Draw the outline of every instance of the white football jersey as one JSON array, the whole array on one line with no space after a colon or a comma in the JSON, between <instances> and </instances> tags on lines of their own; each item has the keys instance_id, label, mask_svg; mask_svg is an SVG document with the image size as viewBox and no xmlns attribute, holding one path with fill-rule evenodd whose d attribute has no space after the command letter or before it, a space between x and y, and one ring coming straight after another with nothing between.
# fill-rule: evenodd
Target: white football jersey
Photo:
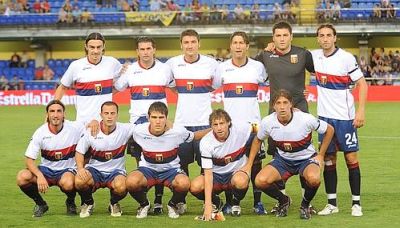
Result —
<instances>
[{"instance_id":1,"label":"white football jersey","mask_svg":"<svg viewBox=\"0 0 400 228\"><path fill-rule=\"evenodd\" d=\"M141 160L139 162L139 167L145 167L150 168L158 172L161 172L180 167L180 160L178 154L178 148L181 143L187 142L191 142L194 137L194 133L187 130L183 127L178 126L174 126L172 129L168 130L163 134L159 136L152 135L149 131L149 123L144 123L135 126L133 134L133 137L136 143L140 145L142 148Z\"/></svg>"},{"instance_id":2,"label":"white football jersey","mask_svg":"<svg viewBox=\"0 0 400 228\"><path fill-rule=\"evenodd\" d=\"M47 167L53 170L61 170L69 168L76 168L75 159L75 152L76 146L80 137L80 132L75 126L74 122L72 122L65 120L61 131L57 133L53 132L49 129L48 123L44 124L36 130L32 137L28 147L25 153L26 157L36 160L41 153L41 161L40 165Z\"/></svg>"},{"instance_id":3,"label":"white football jersey","mask_svg":"<svg viewBox=\"0 0 400 228\"><path fill-rule=\"evenodd\" d=\"M85 167L92 167L102 172L106 173L110 173L116 169L125 170L125 158L124 153L128 139L131 137L133 128L134 128L132 124L117 123L115 130L108 135L104 134L101 130L95 137L91 136L90 131L86 131L83 137L79 141L76 150L79 153L83 154L90 153L91 156L89 162ZM102 124L100 121L100 125Z\"/></svg>"},{"instance_id":4,"label":"white football jersey","mask_svg":"<svg viewBox=\"0 0 400 228\"><path fill-rule=\"evenodd\" d=\"M312 131L314 130L321 134L325 134L327 127L327 123L314 117L313 115L297 110L292 112L293 116L289 123L285 125L280 123L275 112L262 119L260 128L257 134L258 139L264 140L269 136L274 140L279 154L285 159L292 160L302 160L310 158L316 151L312 143Z\"/></svg>"},{"instance_id":5,"label":"white football jersey","mask_svg":"<svg viewBox=\"0 0 400 228\"><path fill-rule=\"evenodd\" d=\"M238 122L259 123L261 120L259 105L257 99L259 84L266 82L266 74L265 69L261 62L248 58L246 64L242 66L236 66L231 59L228 60L220 64L217 70L216 76L218 83L222 85L224 95L223 99L224 105L224 110L227 111L231 118L233 123Z\"/></svg>"},{"instance_id":6,"label":"white football jersey","mask_svg":"<svg viewBox=\"0 0 400 228\"><path fill-rule=\"evenodd\" d=\"M121 66L117 59L107 56L103 56L100 62L95 65L90 63L86 57L73 61L68 68L61 80L61 84L67 87L74 87L77 95L76 107L77 115L76 120L86 123L94 119L101 120L100 115L100 108L103 103L107 101L111 101L112 99L113 80L118 76Z\"/></svg>"},{"instance_id":7,"label":"white football jersey","mask_svg":"<svg viewBox=\"0 0 400 228\"><path fill-rule=\"evenodd\" d=\"M205 126L209 125L208 118L212 111L211 104L211 91L215 88L214 81L215 72L218 62L212 58L203 55L199 55L199 59L195 62L189 63L184 60L184 54L168 59L167 64L171 67L175 81L178 94L178 98L174 124L182 126Z\"/></svg>"},{"instance_id":8,"label":"white football jersey","mask_svg":"<svg viewBox=\"0 0 400 228\"><path fill-rule=\"evenodd\" d=\"M173 86L173 82L172 73L168 65L157 60L155 60L154 64L149 70L142 67L138 61L128 67L126 72L115 82L115 88L120 91L121 91L129 87L131 96L131 107L129 111L130 115L130 122L133 123L142 116L147 116L149 106L156 101L160 101L167 104L165 88Z\"/></svg>"},{"instance_id":9,"label":"white football jersey","mask_svg":"<svg viewBox=\"0 0 400 228\"><path fill-rule=\"evenodd\" d=\"M350 53L338 48L334 53L327 57L324 56L322 49L312 51L318 90L317 109L318 116L341 120L351 120L355 118L355 110L354 99L349 88L350 83L354 82L363 77L363 73L361 72L354 56Z\"/></svg>"},{"instance_id":10,"label":"white football jersey","mask_svg":"<svg viewBox=\"0 0 400 228\"><path fill-rule=\"evenodd\" d=\"M207 134L201 139L200 144L201 158L202 164L202 168L207 169L211 169L212 167L213 172L221 174L227 173L231 173L236 171L243 167L247 163L246 148L246 143L249 139L252 129L250 124L234 124L230 129L229 135L225 142L221 142L216 139L212 131Z\"/></svg>"}]
</instances>

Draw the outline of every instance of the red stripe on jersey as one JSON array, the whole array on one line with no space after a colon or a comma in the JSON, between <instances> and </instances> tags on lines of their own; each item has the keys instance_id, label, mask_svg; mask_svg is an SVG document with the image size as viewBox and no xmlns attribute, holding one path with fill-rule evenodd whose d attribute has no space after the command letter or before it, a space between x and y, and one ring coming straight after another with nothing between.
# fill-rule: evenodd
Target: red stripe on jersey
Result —
<instances>
[{"instance_id":1,"label":"red stripe on jersey","mask_svg":"<svg viewBox=\"0 0 400 228\"><path fill-rule=\"evenodd\" d=\"M66 148L54 150L46 150L42 149L41 152L42 156L51 157L56 157L56 153L57 153L61 152L63 158L71 154L72 153L74 153L76 148L76 144L75 144L71 146ZM58 154L57 156L59 156Z\"/></svg>"},{"instance_id":2,"label":"red stripe on jersey","mask_svg":"<svg viewBox=\"0 0 400 228\"><path fill-rule=\"evenodd\" d=\"M162 158L160 159L165 159L177 156L178 150L178 148L175 148L169 151L147 151L143 150L143 155L148 158L156 160ZM159 157L160 156L162 157Z\"/></svg>"},{"instance_id":3,"label":"red stripe on jersey","mask_svg":"<svg viewBox=\"0 0 400 228\"><path fill-rule=\"evenodd\" d=\"M75 88L78 90L94 89L95 88L100 84L102 88L111 87L113 86L113 80L111 79L109 79L107 80L94 81L88 82L79 82L75 83Z\"/></svg>"},{"instance_id":4,"label":"red stripe on jersey","mask_svg":"<svg viewBox=\"0 0 400 228\"><path fill-rule=\"evenodd\" d=\"M244 91L258 91L259 86L257 85L259 84L249 83L230 83L228 84L224 84L223 86L223 90L226 91L236 91L236 89L241 88L243 92Z\"/></svg>"},{"instance_id":5,"label":"red stripe on jersey","mask_svg":"<svg viewBox=\"0 0 400 228\"><path fill-rule=\"evenodd\" d=\"M126 144L122 145L120 147L113 150L103 151L97 151L92 148L89 148L89 150L92 156L94 157L98 157L105 158L107 153L111 153L110 154L111 157L109 159L113 158L119 155L125 151Z\"/></svg>"},{"instance_id":6,"label":"red stripe on jersey","mask_svg":"<svg viewBox=\"0 0 400 228\"><path fill-rule=\"evenodd\" d=\"M316 79L319 81L324 82L322 81L333 83L345 83L347 84L351 82L351 79L349 75L345 75L341 76L328 74L319 72L316 72Z\"/></svg>"},{"instance_id":7,"label":"red stripe on jersey","mask_svg":"<svg viewBox=\"0 0 400 228\"><path fill-rule=\"evenodd\" d=\"M175 79L176 85L177 87L180 86L186 87L187 85L192 83L194 87L208 87L212 85L211 79Z\"/></svg>"},{"instance_id":8,"label":"red stripe on jersey","mask_svg":"<svg viewBox=\"0 0 400 228\"><path fill-rule=\"evenodd\" d=\"M142 93L146 92L144 93L165 93L165 86L160 86L148 85L144 85L140 86L134 86L130 87L130 90L131 94L138 93L142 94Z\"/></svg>"},{"instance_id":9,"label":"red stripe on jersey","mask_svg":"<svg viewBox=\"0 0 400 228\"><path fill-rule=\"evenodd\" d=\"M226 165L237 160L243 156L246 150L245 151L245 147L243 147L234 152L226 155L222 158L212 158L212 160L215 165L222 166Z\"/></svg>"},{"instance_id":10,"label":"red stripe on jersey","mask_svg":"<svg viewBox=\"0 0 400 228\"><path fill-rule=\"evenodd\" d=\"M305 145L310 144L312 137L312 133L309 133L305 138L299 141L275 141L277 147L284 149L284 151L289 151L293 150L296 151L300 148L304 147Z\"/></svg>"}]
</instances>

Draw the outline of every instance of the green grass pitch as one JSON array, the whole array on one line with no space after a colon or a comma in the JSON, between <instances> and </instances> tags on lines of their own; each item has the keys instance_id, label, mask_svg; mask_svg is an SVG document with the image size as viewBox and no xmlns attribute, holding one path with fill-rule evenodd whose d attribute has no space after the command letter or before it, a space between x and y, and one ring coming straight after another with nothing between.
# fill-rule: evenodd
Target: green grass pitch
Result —
<instances>
[{"instance_id":1,"label":"green grass pitch","mask_svg":"<svg viewBox=\"0 0 400 228\"><path fill-rule=\"evenodd\" d=\"M383 227L400 227L400 152L400 103L368 103L366 113L366 126L359 130L359 138L361 149L359 153L362 178L362 193L361 200L363 208L364 216L357 218L350 216L351 202L351 196L348 181L347 171L342 154L338 155L338 201L340 212L334 215L325 217L315 216L309 221L300 221L298 210L301 200L300 196L301 192L298 177L294 177L289 180L287 187L287 193L293 198L293 204L290 209L288 218L277 218L271 215L263 216L257 216L252 213L252 190L250 189L246 197L242 202L242 216L238 218L227 216L226 221L205 223L198 221L194 221L194 216L202 214L202 203L189 194L187 198L188 206L188 213L175 220L169 219L165 213L161 216L150 216L145 219L139 220L135 218L137 203L128 195L121 203L124 214L119 218L112 218L108 213L107 208L109 195L108 190L100 189L94 195L96 207L92 216L88 218L70 217L65 214L65 197L57 187L52 187L44 196L50 208L43 218L31 218L34 203L22 193L16 185L15 177L18 171L24 167L24 152L34 131L45 119L44 106L18 107L0 107L0 137L1 141L0 176L0 227L112 227L196 227L200 225L204 226L245 227ZM313 202L314 206L320 209L325 206L326 198L324 191L323 182ZM120 113L120 121L125 123L128 119L128 106L122 106ZM272 207L275 202L264 194L262 200L268 209ZM134 169L134 159L127 156L127 172ZM68 106L66 115L70 119L74 119L75 108ZM197 165L191 164L191 179L199 173ZM168 189L165 189L164 204L168 201L170 194ZM173 119L175 107L171 106L170 119ZM149 199L153 201L154 195L152 190L149 194ZM315 115L315 104L311 104L311 111ZM265 117L266 106L264 103L261 107ZM264 165L270 160L269 156L264 161ZM78 196L76 202L80 201ZM316 139L314 134L314 144Z\"/></svg>"}]
</instances>

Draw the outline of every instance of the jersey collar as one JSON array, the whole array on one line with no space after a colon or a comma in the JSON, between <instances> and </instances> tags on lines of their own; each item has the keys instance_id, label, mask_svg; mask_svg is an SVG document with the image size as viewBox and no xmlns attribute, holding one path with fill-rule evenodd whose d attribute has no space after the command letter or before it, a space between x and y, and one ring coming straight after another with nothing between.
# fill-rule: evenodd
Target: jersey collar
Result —
<instances>
[{"instance_id":1,"label":"jersey collar","mask_svg":"<svg viewBox=\"0 0 400 228\"><path fill-rule=\"evenodd\" d=\"M192 62L188 62L185 57L184 55L183 57L184 61L189 64L192 64L198 62L200 59L200 54L198 54L198 56L196 60Z\"/></svg>"},{"instance_id":2,"label":"jersey collar","mask_svg":"<svg viewBox=\"0 0 400 228\"><path fill-rule=\"evenodd\" d=\"M240 65L235 64L232 58L231 61L232 65L234 65L234 66L239 68L244 66L247 65L248 61L248 57L246 57L246 60L244 64Z\"/></svg>"},{"instance_id":3,"label":"jersey collar","mask_svg":"<svg viewBox=\"0 0 400 228\"><path fill-rule=\"evenodd\" d=\"M148 68L147 68L140 63L140 59L138 62L139 67L143 69L148 70L154 67L156 63L156 60L154 60L152 65Z\"/></svg>"},{"instance_id":4,"label":"jersey collar","mask_svg":"<svg viewBox=\"0 0 400 228\"><path fill-rule=\"evenodd\" d=\"M334 52L327 56L325 57L328 58L332 56L338 52L339 48L335 46L335 48Z\"/></svg>"}]
</instances>

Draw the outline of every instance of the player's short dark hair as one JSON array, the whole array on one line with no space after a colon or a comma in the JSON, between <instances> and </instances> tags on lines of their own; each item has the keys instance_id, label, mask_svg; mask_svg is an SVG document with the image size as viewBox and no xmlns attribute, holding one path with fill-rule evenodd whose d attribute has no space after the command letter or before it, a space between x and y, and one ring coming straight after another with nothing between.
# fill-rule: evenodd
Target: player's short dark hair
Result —
<instances>
[{"instance_id":1,"label":"player's short dark hair","mask_svg":"<svg viewBox=\"0 0 400 228\"><path fill-rule=\"evenodd\" d=\"M274 99L273 100L273 105L275 105L275 104L280 97L283 97L289 100L289 102L293 104L293 97L290 92L284 89L280 89L276 94Z\"/></svg>"},{"instance_id":2,"label":"player's short dark hair","mask_svg":"<svg viewBox=\"0 0 400 228\"><path fill-rule=\"evenodd\" d=\"M148 111L148 116L149 116L154 112L158 112L165 115L167 118L168 114L168 108L166 104L162 102L157 101L157 102L152 103L149 108Z\"/></svg>"},{"instance_id":3,"label":"player's short dark hair","mask_svg":"<svg viewBox=\"0 0 400 228\"><path fill-rule=\"evenodd\" d=\"M119 111L119 107L117 103L112 101L108 101L104 102L101 106L101 112L103 111L103 107L106 106L115 106L117 110L117 114Z\"/></svg>"},{"instance_id":4,"label":"player's short dark hair","mask_svg":"<svg viewBox=\"0 0 400 228\"><path fill-rule=\"evenodd\" d=\"M225 110L221 109L216 109L210 114L209 119L209 125L212 126L212 122L215 120L220 119L224 119L225 121L230 123L229 126L230 128L232 123L231 118L227 112Z\"/></svg>"},{"instance_id":5,"label":"player's short dark hair","mask_svg":"<svg viewBox=\"0 0 400 228\"><path fill-rule=\"evenodd\" d=\"M292 28L290 24L288 22L284 21L280 21L276 23L275 23L272 28L273 35L274 33L275 35L275 30L278 29L287 29L291 35L292 33Z\"/></svg>"},{"instance_id":6,"label":"player's short dark hair","mask_svg":"<svg viewBox=\"0 0 400 228\"><path fill-rule=\"evenodd\" d=\"M319 35L319 31L324 28L327 28L332 30L334 35L335 36L336 36L336 32L337 33L335 28L334 28L333 24L327 23L326 24L322 24L318 27L316 35L318 36Z\"/></svg>"},{"instance_id":7,"label":"player's short dark hair","mask_svg":"<svg viewBox=\"0 0 400 228\"><path fill-rule=\"evenodd\" d=\"M200 37L197 31L196 31L192 29L189 29L185 30L181 33L180 38L180 42L182 42L183 37L188 36L194 36L196 37L198 41L200 41Z\"/></svg>"},{"instance_id":8,"label":"player's short dark hair","mask_svg":"<svg viewBox=\"0 0 400 228\"><path fill-rule=\"evenodd\" d=\"M55 104L57 104L61 106L62 106L63 112L65 111L65 105L59 100L53 100L49 102L46 107L46 111L47 113L50 107L51 106Z\"/></svg>"},{"instance_id":9,"label":"player's short dark hair","mask_svg":"<svg viewBox=\"0 0 400 228\"><path fill-rule=\"evenodd\" d=\"M250 42L249 38L246 32L241 31L237 31L233 33L230 38L230 43L232 43L232 41L235 36L239 36L242 37L246 44L249 44Z\"/></svg>"},{"instance_id":10,"label":"player's short dark hair","mask_svg":"<svg viewBox=\"0 0 400 228\"><path fill-rule=\"evenodd\" d=\"M152 47L155 48L156 48L156 43L154 39L150 37L146 36L140 36L142 37L138 37L136 40L136 47L138 48L140 43L151 43Z\"/></svg>"},{"instance_id":11,"label":"player's short dark hair","mask_svg":"<svg viewBox=\"0 0 400 228\"><path fill-rule=\"evenodd\" d=\"M94 33L90 33L86 38L85 43L86 44L91 40L100 40L104 43L102 44L105 44L105 40L104 36L100 33L96 32L92 32Z\"/></svg>"}]
</instances>

